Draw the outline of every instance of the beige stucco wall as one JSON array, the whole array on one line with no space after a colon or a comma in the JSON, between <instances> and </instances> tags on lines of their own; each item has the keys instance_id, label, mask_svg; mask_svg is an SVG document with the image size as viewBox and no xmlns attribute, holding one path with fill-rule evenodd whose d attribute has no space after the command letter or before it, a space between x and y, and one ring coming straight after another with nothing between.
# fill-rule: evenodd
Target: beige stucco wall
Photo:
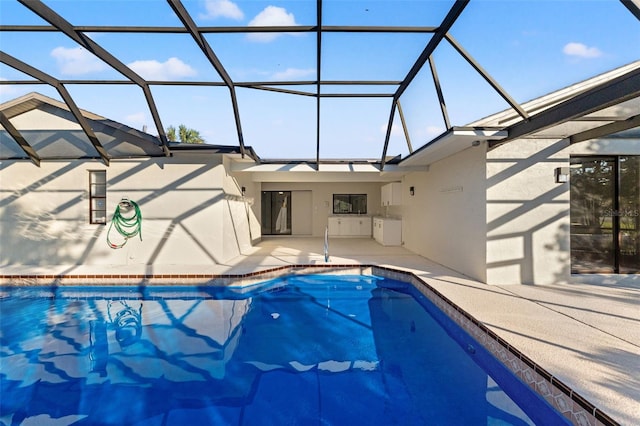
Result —
<instances>
[{"instance_id":1,"label":"beige stucco wall","mask_svg":"<svg viewBox=\"0 0 640 426\"><path fill-rule=\"evenodd\" d=\"M405 176L403 184L403 201L402 210L404 247L414 252L481 281L485 281L486 222L485 217L485 152L484 145L467 149L430 165L427 171L410 173ZM414 196L408 196L411 185L415 191Z\"/></svg>"},{"instance_id":2,"label":"beige stucco wall","mask_svg":"<svg viewBox=\"0 0 640 426\"><path fill-rule=\"evenodd\" d=\"M19 130L48 130L55 129L56 131L73 130L82 130L81 126L74 120L71 112L45 106L42 106L41 109L35 109L31 110L12 118L11 123Z\"/></svg>"},{"instance_id":3,"label":"beige stucco wall","mask_svg":"<svg viewBox=\"0 0 640 426\"><path fill-rule=\"evenodd\" d=\"M568 167L567 140L549 139L515 140L487 152L487 282L491 284L546 284L565 281L569 278L569 183L555 184L554 171L556 167Z\"/></svg>"},{"instance_id":4,"label":"beige stucco wall","mask_svg":"<svg viewBox=\"0 0 640 426\"><path fill-rule=\"evenodd\" d=\"M634 280L634 276L593 274L585 275L571 275L570 260L570 215L569 202L570 198L569 183L555 183L554 170L558 167L569 167L570 155L640 155L640 141L631 139L607 139L587 141L570 145L568 139L525 139L512 141L487 152L487 284L536 284L541 285L558 283L583 282L598 284L615 282L619 284Z\"/></svg>"},{"instance_id":5,"label":"beige stucco wall","mask_svg":"<svg viewBox=\"0 0 640 426\"><path fill-rule=\"evenodd\" d=\"M182 154L175 157L112 161L109 167L95 161L75 161L43 162L39 168L27 161L1 161L0 169L0 265L22 264L35 265L95 264L108 265L143 264L148 265L175 264L212 264L230 259L249 246L249 223L258 223L252 210L247 210L234 179L226 173L219 157L192 157ZM142 241L137 238L130 239L122 249L113 250L105 243L109 226L89 224L89 170L107 170L107 213L109 221L117 204L124 195L138 203L143 216ZM116 232L112 240L119 241Z\"/></svg>"}]
</instances>

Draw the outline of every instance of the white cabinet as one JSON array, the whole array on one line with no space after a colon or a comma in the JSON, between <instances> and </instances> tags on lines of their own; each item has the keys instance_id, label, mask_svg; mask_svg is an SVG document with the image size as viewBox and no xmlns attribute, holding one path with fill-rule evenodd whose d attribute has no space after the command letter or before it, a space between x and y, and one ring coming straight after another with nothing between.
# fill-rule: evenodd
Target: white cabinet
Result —
<instances>
[{"instance_id":1,"label":"white cabinet","mask_svg":"<svg viewBox=\"0 0 640 426\"><path fill-rule=\"evenodd\" d=\"M341 218L333 217L329 217L328 222L328 232L330 236L335 236L340 235L341 222L339 219Z\"/></svg>"},{"instance_id":2,"label":"white cabinet","mask_svg":"<svg viewBox=\"0 0 640 426\"><path fill-rule=\"evenodd\" d=\"M398 246L402 244L402 220L398 219L374 217L373 220L373 237L376 241L385 246Z\"/></svg>"},{"instance_id":3,"label":"white cabinet","mask_svg":"<svg viewBox=\"0 0 640 426\"><path fill-rule=\"evenodd\" d=\"M382 220L383 219L374 217L373 220L373 229L372 231L374 240L378 241L376 242L381 242L382 238Z\"/></svg>"},{"instance_id":4,"label":"white cabinet","mask_svg":"<svg viewBox=\"0 0 640 426\"><path fill-rule=\"evenodd\" d=\"M401 205L402 203L402 183L398 182L394 182L387 184L383 185L381 189L381 202L382 206Z\"/></svg>"},{"instance_id":5,"label":"white cabinet","mask_svg":"<svg viewBox=\"0 0 640 426\"><path fill-rule=\"evenodd\" d=\"M328 218L329 236L339 236L362 237L370 237L372 232L371 217L367 216L356 216L352 217L344 216L334 216Z\"/></svg>"},{"instance_id":6,"label":"white cabinet","mask_svg":"<svg viewBox=\"0 0 640 426\"><path fill-rule=\"evenodd\" d=\"M372 221L371 217L367 217L360 220L359 219L358 235L362 237L371 237L372 233Z\"/></svg>"}]
</instances>

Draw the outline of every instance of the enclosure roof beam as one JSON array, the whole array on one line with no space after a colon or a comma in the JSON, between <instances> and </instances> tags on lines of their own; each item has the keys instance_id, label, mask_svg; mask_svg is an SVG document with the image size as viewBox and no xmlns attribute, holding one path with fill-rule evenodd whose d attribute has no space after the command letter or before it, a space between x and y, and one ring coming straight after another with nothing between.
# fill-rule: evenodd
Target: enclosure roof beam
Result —
<instances>
[{"instance_id":1,"label":"enclosure roof beam","mask_svg":"<svg viewBox=\"0 0 640 426\"><path fill-rule=\"evenodd\" d=\"M40 1L18 0L19 2L87 50L106 63L111 67L142 88L145 97L152 117L156 126L162 145L165 155L170 156L166 135L148 84L144 79L132 70L85 34L78 30L61 16Z\"/></svg>"},{"instance_id":2,"label":"enclosure roof beam","mask_svg":"<svg viewBox=\"0 0 640 426\"><path fill-rule=\"evenodd\" d=\"M316 79L317 77L316 92L317 95L316 100L316 169L319 170L320 162L320 134L321 124L320 126L321 111L320 107L321 103L321 73L322 43L322 0L317 0L316 6L317 12L316 56Z\"/></svg>"},{"instance_id":3,"label":"enclosure roof beam","mask_svg":"<svg viewBox=\"0 0 640 426\"><path fill-rule=\"evenodd\" d=\"M637 0L620 0L623 4L636 18L636 19L640 20L640 2Z\"/></svg>"},{"instance_id":4,"label":"enclosure roof beam","mask_svg":"<svg viewBox=\"0 0 640 426\"><path fill-rule=\"evenodd\" d=\"M291 33L314 32L318 31L340 33L434 33L438 27L420 26L324 26L320 27L316 25L310 26L295 25L297 26L198 26L198 31L203 34L210 33ZM94 33L139 33L182 34L190 32L187 27L152 26L74 26L75 31ZM56 32L60 30L54 26L46 25L0 25L0 31L23 32Z\"/></svg>"},{"instance_id":5,"label":"enclosure roof beam","mask_svg":"<svg viewBox=\"0 0 640 426\"><path fill-rule=\"evenodd\" d=\"M236 127L237 135L242 159L245 155L245 148L240 116L234 83L215 53L182 3L178 0L168 0L171 7L182 23L206 57L225 83L229 90Z\"/></svg>"},{"instance_id":6,"label":"enclosure roof beam","mask_svg":"<svg viewBox=\"0 0 640 426\"><path fill-rule=\"evenodd\" d=\"M479 63L473 59L469 53L449 34L444 35L447 40L463 57L492 87L511 107L515 109L520 116L524 119L528 119L528 115L524 109L499 85L487 71L483 69Z\"/></svg>"},{"instance_id":7,"label":"enclosure roof beam","mask_svg":"<svg viewBox=\"0 0 640 426\"><path fill-rule=\"evenodd\" d=\"M392 112L389 119L381 160L381 171L384 167L391 132L391 128L395 114L396 102L402 95L441 42L468 4L470 0L457 0L452 6L440 25L433 34L423 51L415 62L410 70L402 82L394 95L394 101L391 108Z\"/></svg>"},{"instance_id":8,"label":"enclosure roof beam","mask_svg":"<svg viewBox=\"0 0 640 426\"><path fill-rule=\"evenodd\" d=\"M109 165L109 156L107 152L96 136L88 121L83 115L64 85L59 82L58 80L42 71L31 66L4 52L0 52L0 62L31 76L50 85L56 89L82 129L101 158L105 165Z\"/></svg>"},{"instance_id":9,"label":"enclosure roof beam","mask_svg":"<svg viewBox=\"0 0 640 426\"><path fill-rule=\"evenodd\" d=\"M36 152L17 129L13 125L8 118L4 113L5 112L0 111L0 123L16 142L20 147L27 155L35 165L39 167L41 159Z\"/></svg>"},{"instance_id":10,"label":"enclosure roof beam","mask_svg":"<svg viewBox=\"0 0 640 426\"><path fill-rule=\"evenodd\" d=\"M434 60L431 56L428 61L429 63L431 72L439 103L446 129L449 130L451 129L451 125L447 110L445 101L441 86Z\"/></svg>"},{"instance_id":11,"label":"enclosure roof beam","mask_svg":"<svg viewBox=\"0 0 640 426\"><path fill-rule=\"evenodd\" d=\"M571 144L593 139L604 137L623 131L638 127L640 127L640 115L635 115L625 120L617 121L591 129L572 135L569 139Z\"/></svg>"},{"instance_id":12,"label":"enclosure roof beam","mask_svg":"<svg viewBox=\"0 0 640 426\"><path fill-rule=\"evenodd\" d=\"M561 124L611 106L622 103L631 99L640 97L640 68L636 68L605 83L599 85L544 111L532 117L528 120L519 122L507 127L508 137L503 140L490 143L490 148L516 139L521 138L556 125Z\"/></svg>"}]
</instances>

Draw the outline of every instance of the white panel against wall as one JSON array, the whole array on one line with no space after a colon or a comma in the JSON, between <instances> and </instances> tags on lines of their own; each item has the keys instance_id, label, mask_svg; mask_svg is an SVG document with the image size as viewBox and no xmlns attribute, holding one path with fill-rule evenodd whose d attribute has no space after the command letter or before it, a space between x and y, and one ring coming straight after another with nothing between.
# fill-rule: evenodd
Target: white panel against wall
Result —
<instances>
[{"instance_id":1,"label":"white panel against wall","mask_svg":"<svg viewBox=\"0 0 640 426\"><path fill-rule=\"evenodd\" d=\"M306 191L292 191L291 195L292 225L292 235L311 235L313 231L313 219L312 196L312 191L308 190Z\"/></svg>"},{"instance_id":2,"label":"white panel against wall","mask_svg":"<svg viewBox=\"0 0 640 426\"><path fill-rule=\"evenodd\" d=\"M248 225L251 227L247 231L250 237L250 241L255 242L259 241L261 237L261 227L259 219L261 212L260 193L261 195L261 184L252 181L250 174L236 173L231 173L225 180L224 191L228 194L233 194L239 196L241 200L245 214L248 218ZM231 161L225 161L225 167L231 167ZM243 187L245 192L242 192Z\"/></svg>"}]
</instances>

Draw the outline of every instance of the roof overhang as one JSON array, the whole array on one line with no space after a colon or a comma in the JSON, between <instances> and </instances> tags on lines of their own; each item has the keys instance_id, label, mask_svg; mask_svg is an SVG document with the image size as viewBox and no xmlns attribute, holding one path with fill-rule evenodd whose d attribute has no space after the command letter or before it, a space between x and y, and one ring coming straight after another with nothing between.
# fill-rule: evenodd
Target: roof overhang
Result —
<instances>
[{"instance_id":1,"label":"roof overhang","mask_svg":"<svg viewBox=\"0 0 640 426\"><path fill-rule=\"evenodd\" d=\"M469 127L454 127L439 136L400 162L400 169L419 166L426 166L467 149L481 145L482 142L491 141L500 141L508 136L508 132L497 128Z\"/></svg>"},{"instance_id":2,"label":"roof overhang","mask_svg":"<svg viewBox=\"0 0 640 426\"><path fill-rule=\"evenodd\" d=\"M638 127L640 111L640 60L631 64L582 83L577 84L564 90L578 93L574 96L554 102L549 100L550 96L541 98L538 102L542 102L545 106L543 110L526 120L522 120L504 127L508 134L503 140L491 141L490 148L514 140L524 138L569 138L571 143L575 143ZM557 97L561 95L559 92L551 96Z\"/></svg>"},{"instance_id":3,"label":"roof overhang","mask_svg":"<svg viewBox=\"0 0 640 426\"><path fill-rule=\"evenodd\" d=\"M394 164L387 164L382 172L379 163L362 161L358 162L337 162L316 164L313 160L308 161L257 163L251 163L244 161L232 161L231 168L232 173L250 173L253 181L258 182L360 182L382 182L399 181L409 170Z\"/></svg>"}]
</instances>

